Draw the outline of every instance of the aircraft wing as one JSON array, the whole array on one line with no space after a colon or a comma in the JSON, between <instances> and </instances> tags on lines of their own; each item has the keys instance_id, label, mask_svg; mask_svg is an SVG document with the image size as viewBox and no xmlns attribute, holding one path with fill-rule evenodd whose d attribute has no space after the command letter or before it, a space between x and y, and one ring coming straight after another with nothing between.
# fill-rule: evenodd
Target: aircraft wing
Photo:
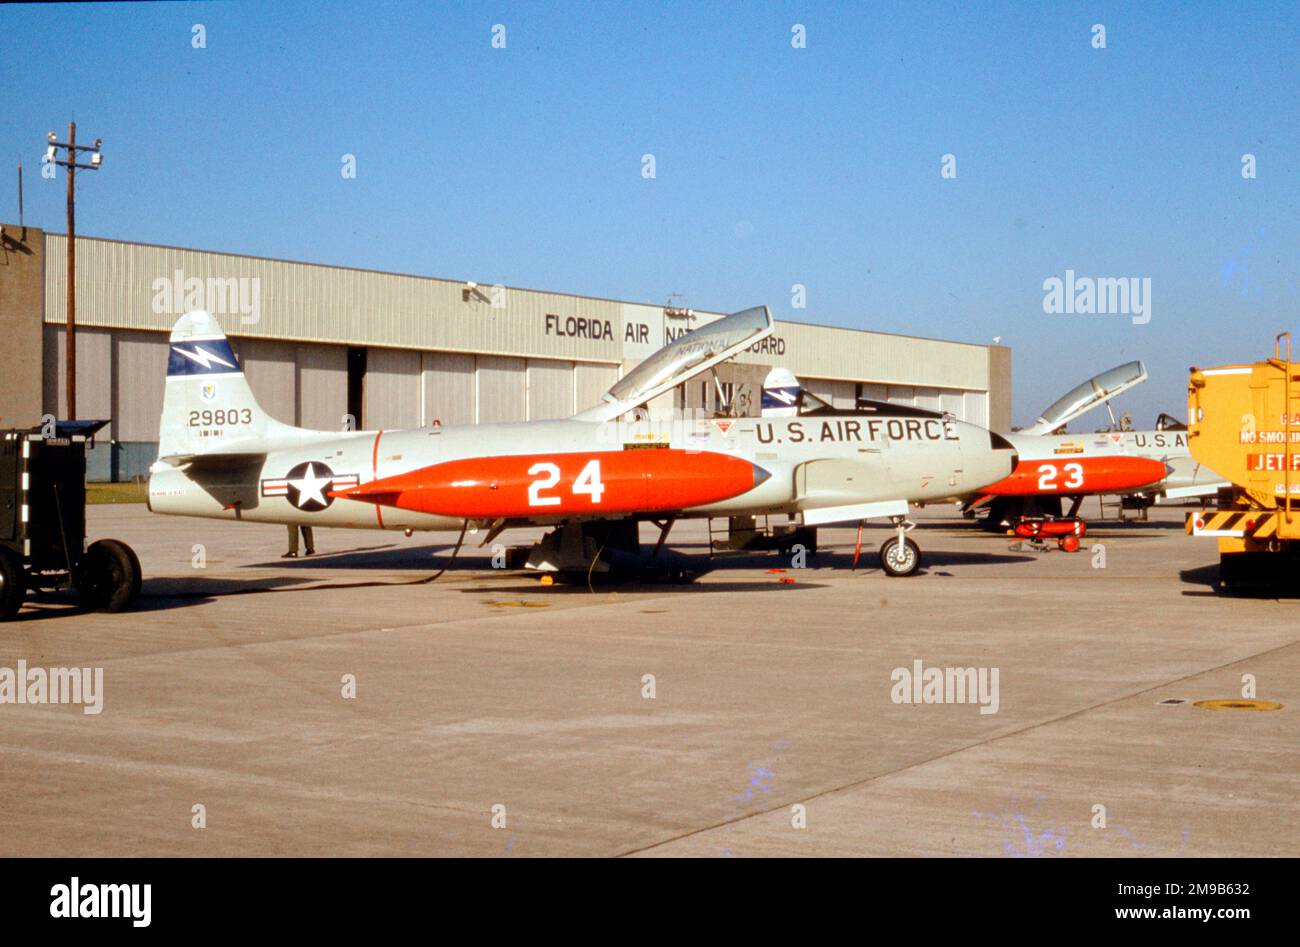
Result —
<instances>
[{"instance_id":1,"label":"aircraft wing","mask_svg":"<svg viewBox=\"0 0 1300 947\"><path fill-rule=\"evenodd\" d=\"M1147 370L1140 360L1121 365L1099 374L1077 386L1043 412L1033 425L1018 433L1033 435L1049 434L1074 419L1147 379Z\"/></svg>"},{"instance_id":2,"label":"aircraft wing","mask_svg":"<svg viewBox=\"0 0 1300 947\"><path fill-rule=\"evenodd\" d=\"M1218 491L1233 486L1229 481L1219 481L1214 483L1172 488L1165 490L1157 498L1157 503L1164 501L1171 502L1217 495Z\"/></svg>"},{"instance_id":3,"label":"aircraft wing","mask_svg":"<svg viewBox=\"0 0 1300 947\"><path fill-rule=\"evenodd\" d=\"M741 352L774 331L774 323L766 305L734 313L722 319L688 332L646 359L609 389L599 404L574 416L574 420L595 421L612 420Z\"/></svg>"}]
</instances>

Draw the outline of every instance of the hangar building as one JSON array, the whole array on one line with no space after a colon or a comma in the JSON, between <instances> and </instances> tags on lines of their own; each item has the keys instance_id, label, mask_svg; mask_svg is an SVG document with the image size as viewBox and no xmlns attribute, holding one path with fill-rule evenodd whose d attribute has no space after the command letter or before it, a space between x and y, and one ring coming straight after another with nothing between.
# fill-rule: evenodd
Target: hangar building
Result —
<instances>
[{"instance_id":1,"label":"hangar building","mask_svg":"<svg viewBox=\"0 0 1300 947\"><path fill-rule=\"evenodd\" d=\"M222 322L259 401L275 418L305 427L337 430L349 421L367 429L565 417L593 404L626 370L681 333L721 317L719 313L433 278L78 236L76 245L77 311L76 356L77 416L113 420L97 439L89 474L93 480L126 480L146 473L156 453L170 327L187 309L207 308ZM742 414L757 413L763 376L776 364L792 369L816 395L840 408L861 397L949 411L960 418L1005 431L1010 426L1010 349L778 320L774 335L718 370L724 393ZM66 236L5 224L0 249L0 337L8 350L0 393L0 428L35 425L44 414L65 418ZM717 407L714 382L697 380L656 409Z\"/></svg>"}]
</instances>

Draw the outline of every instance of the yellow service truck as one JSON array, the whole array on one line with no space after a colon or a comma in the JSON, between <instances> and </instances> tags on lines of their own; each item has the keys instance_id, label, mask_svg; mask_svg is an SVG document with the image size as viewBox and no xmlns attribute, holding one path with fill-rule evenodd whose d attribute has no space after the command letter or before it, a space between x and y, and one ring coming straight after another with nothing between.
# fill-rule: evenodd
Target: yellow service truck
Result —
<instances>
[{"instance_id":1,"label":"yellow service truck","mask_svg":"<svg viewBox=\"0 0 1300 947\"><path fill-rule=\"evenodd\" d=\"M1300 377L1292 361L1290 333L1284 333L1275 340L1275 357L1252 364L1190 370L1188 444L1195 461L1218 472L1233 485L1219 491L1215 506L1189 515L1186 527L1188 534L1218 538L1220 557L1219 586L1227 591L1295 584L1300 577Z\"/></svg>"}]
</instances>

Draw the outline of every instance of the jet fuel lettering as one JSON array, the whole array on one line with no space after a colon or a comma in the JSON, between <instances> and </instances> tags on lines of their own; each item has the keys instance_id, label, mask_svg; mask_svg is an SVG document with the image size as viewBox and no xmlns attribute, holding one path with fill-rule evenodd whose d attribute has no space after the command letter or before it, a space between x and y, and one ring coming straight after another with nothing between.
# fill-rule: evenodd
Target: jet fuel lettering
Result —
<instances>
[{"instance_id":1,"label":"jet fuel lettering","mask_svg":"<svg viewBox=\"0 0 1300 947\"><path fill-rule=\"evenodd\" d=\"M872 442L884 440L899 441L959 441L955 426L951 421L936 419L835 418L822 421L792 421L784 427L784 434L779 434L772 423L759 423L755 426L758 442L765 444L784 441L794 443Z\"/></svg>"},{"instance_id":2,"label":"jet fuel lettering","mask_svg":"<svg viewBox=\"0 0 1300 947\"><path fill-rule=\"evenodd\" d=\"M1269 472L1284 471L1287 465L1286 458L1289 455L1274 453L1248 454L1246 458L1247 462L1246 469L1252 472ZM1300 471L1300 454L1290 454L1290 466L1292 471Z\"/></svg>"}]
</instances>

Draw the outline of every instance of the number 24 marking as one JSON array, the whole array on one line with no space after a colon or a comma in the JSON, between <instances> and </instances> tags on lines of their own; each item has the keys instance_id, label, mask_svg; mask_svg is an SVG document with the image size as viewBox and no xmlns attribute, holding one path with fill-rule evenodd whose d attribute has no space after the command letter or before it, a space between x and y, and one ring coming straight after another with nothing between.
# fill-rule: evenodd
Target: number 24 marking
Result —
<instances>
[{"instance_id":1,"label":"number 24 marking","mask_svg":"<svg viewBox=\"0 0 1300 947\"><path fill-rule=\"evenodd\" d=\"M529 468L528 475L533 477L542 476L531 483L528 492L529 506L559 506L562 499L558 496L543 496L541 490L548 490L559 482L561 474L557 464L549 462L539 462ZM592 505L600 503L605 487L601 479L599 460L593 459L586 464L574 482L570 492L575 495L590 494Z\"/></svg>"}]
</instances>

